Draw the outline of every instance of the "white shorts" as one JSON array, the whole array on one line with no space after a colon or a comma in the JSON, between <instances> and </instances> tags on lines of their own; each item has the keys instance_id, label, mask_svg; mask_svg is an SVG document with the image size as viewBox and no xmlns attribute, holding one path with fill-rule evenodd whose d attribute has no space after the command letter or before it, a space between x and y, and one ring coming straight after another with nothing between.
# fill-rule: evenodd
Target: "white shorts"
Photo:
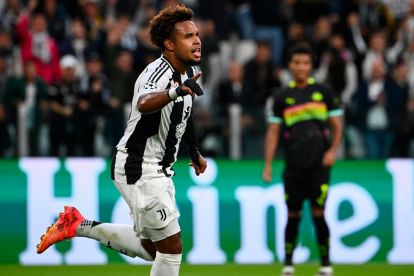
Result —
<instances>
[{"instance_id":1,"label":"white shorts","mask_svg":"<svg viewBox=\"0 0 414 276\"><path fill-rule=\"evenodd\" d=\"M158 241L166 238L180 232L180 227L178 223L179 212L176 207L175 196L175 188L171 177L167 177L162 170L161 166L153 164L148 164L144 163L142 166L142 176L134 185L122 183L114 181L115 185L129 206L134 222L134 229L142 239L149 239L153 241Z\"/></svg>"}]
</instances>

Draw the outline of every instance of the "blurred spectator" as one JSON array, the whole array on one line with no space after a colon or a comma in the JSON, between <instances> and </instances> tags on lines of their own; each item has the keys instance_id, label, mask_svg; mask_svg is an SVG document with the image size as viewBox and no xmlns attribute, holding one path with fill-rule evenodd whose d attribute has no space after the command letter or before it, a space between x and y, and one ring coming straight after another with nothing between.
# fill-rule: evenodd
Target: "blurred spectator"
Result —
<instances>
[{"instance_id":1,"label":"blurred spectator","mask_svg":"<svg viewBox=\"0 0 414 276\"><path fill-rule=\"evenodd\" d=\"M107 41L112 45L117 44L121 48L126 49L132 52L136 51L138 46L137 37L137 28L132 24L130 19L127 14L121 14L118 18L115 24L108 30Z\"/></svg>"},{"instance_id":2,"label":"blurred spectator","mask_svg":"<svg viewBox=\"0 0 414 276\"><path fill-rule=\"evenodd\" d=\"M396 38L391 42L395 44L393 45L386 50L386 55L389 65L394 65L399 57L400 57L403 51L406 50L407 46L409 45L410 37L407 21L403 20L398 26L399 27L395 29L395 35L392 37Z\"/></svg>"},{"instance_id":3,"label":"blurred spectator","mask_svg":"<svg viewBox=\"0 0 414 276\"><path fill-rule=\"evenodd\" d=\"M108 48L105 56L108 61L107 65L109 80L111 91L111 97L109 101L109 107L105 115L106 120L105 135L108 145L114 148L119 141L123 134L126 121L125 110L127 104L129 108L132 100L134 83L135 83L138 73L134 69L133 55L128 50L123 50L118 53L112 48Z\"/></svg>"},{"instance_id":4,"label":"blurred spectator","mask_svg":"<svg viewBox=\"0 0 414 276\"><path fill-rule=\"evenodd\" d=\"M383 0L383 2L387 7L390 11L397 22L397 23L401 21L407 14L409 10L411 2L413 1L409 0Z\"/></svg>"},{"instance_id":5,"label":"blurred spectator","mask_svg":"<svg viewBox=\"0 0 414 276\"><path fill-rule=\"evenodd\" d=\"M255 57L246 63L245 68L245 93L243 96L243 101L247 109L255 109L259 106L263 106L268 98L272 94L272 90L279 85L278 80L275 76L275 68L271 61L271 45L266 41L257 41L257 49Z\"/></svg>"},{"instance_id":6,"label":"blurred spectator","mask_svg":"<svg viewBox=\"0 0 414 276\"><path fill-rule=\"evenodd\" d=\"M54 38L57 43L61 43L65 39L66 33L65 27L66 23L66 14L62 8L59 4L57 0L43 0L42 5L43 10L47 20L49 34Z\"/></svg>"},{"instance_id":7,"label":"blurred spectator","mask_svg":"<svg viewBox=\"0 0 414 276\"><path fill-rule=\"evenodd\" d=\"M245 139L243 139L244 147L243 151L247 154L248 157L257 157L261 156L263 151L257 150L263 147L263 138L266 130L265 109L266 103L268 99L272 94L275 88L279 86L279 80L275 77L276 71L271 60L271 47L269 43L265 41L257 41L257 51L255 57L247 63L244 68L245 69L243 102L243 113L244 115L246 128L244 133Z\"/></svg>"},{"instance_id":8,"label":"blurred spectator","mask_svg":"<svg viewBox=\"0 0 414 276\"><path fill-rule=\"evenodd\" d=\"M8 107L7 96L9 77L7 73L7 63L6 59L4 55L0 54L0 157L4 157L6 153L10 146L10 136L8 130Z\"/></svg>"},{"instance_id":9,"label":"blurred spectator","mask_svg":"<svg viewBox=\"0 0 414 276\"><path fill-rule=\"evenodd\" d=\"M134 25L138 26L140 28L147 25L150 20L154 17L157 12L157 10L155 5L152 0L140 0L139 2L136 10L134 10L134 14L133 19Z\"/></svg>"},{"instance_id":10,"label":"blurred spectator","mask_svg":"<svg viewBox=\"0 0 414 276\"><path fill-rule=\"evenodd\" d=\"M253 39L254 32L253 28L254 28L252 19L251 14L251 10L249 0L231 0L232 16L236 26L236 30L239 34L240 38L249 40Z\"/></svg>"},{"instance_id":11,"label":"blurred spectator","mask_svg":"<svg viewBox=\"0 0 414 276\"><path fill-rule=\"evenodd\" d=\"M6 65L6 74L11 77L11 76L20 74L22 70L15 49L13 49L13 46L11 38L9 33L4 31L0 31L0 55L5 59Z\"/></svg>"},{"instance_id":12,"label":"blurred spectator","mask_svg":"<svg viewBox=\"0 0 414 276\"><path fill-rule=\"evenodd\" d=\"M8 32L13 39L14 41L15 39L15 28L17 20L20 14L23 9L21 1L17 0L6 0L4 5L1 11L0 12L0 24L1 30Z\"/></svg>"},{"instance_id":13,"label":"blurred spectator","mask_svg":"<svg viewBox=\"0 0 414 276\"><path fill-rule=\"evenodd\" d=\"M222 119L227 120L228 113L228 109L229 105L236 103L241 105L243 101L244 89L244 70L243 65L235 61L231 61L228 65L228 69L227 78L223 79L220 84L217 92L215 96L214 102L217 104L218 114Z\"/></svg>"},{"instance_id":14,"label":"blurred spectator","mask_svg":"<svg viewBox=\"0 0 414 276\"><path fill-rule=\"evenodd\" d=\"M391 50L391 57L395 60L401 56L404 60L408 66L409 70L409 80L410 90L413 91L414 85L414 23L414 0L409 0L409 7L408 12L406 16L401 23L397 32L397 41Z\"/></svg>"},{"instance_id":15,"label":"blurred spectator","mask_svg":"<svg viewBox=\"0 0 414 276\"><path fill-rule=\"evenodd\" d=\"M358 109L361 129L365 132L366 148L367 152L366 157L370 159L386 158L390 156L393 138L389 118L387 115L387 107L385 87L385 65L382 59L378 59L372 64L371 71L371 78L364 81L358 93Z\"/></svg>"},{"instance_id":16,"label":"blurred spectator","mask_svg":"<svg viewBox=\"0 0 414 276\"><path fill-rule=\"evenodd\" d=\"M357 70L353 60L353 57L351 51L347 49L342 35L338 33L331 35L329 42L329 49L325 51L322 57L322 61L317 73L316 76L318 80L330 85L330 87L340 96L342 104L348 105L351 101L356 89L358 82Z\"/></svg>"},{"instance_id":17,"label":"blurred spectator","mask_svg":"<svg viewBox=\"0 0 414 276\"><path fill-rule=\"evenodd\" d=\"M251 13L254 25L254 39L259 40L266 40L270 42L271 48L271 61L276 65L281 65L282 61L282 54L284 42L283 29L284 18L281 12L282 10L283 0L251 0L250 3L251 9Z\"/></svg>"},{"instance_id":18,"label":"blurred spectator","mask_svg":"<svg viewBox=\"0 0 414 276\"><path fill-rule=\"evenodd\" d=\"M381 62L382 66L384 66L385 74L387 70L386 57L387 44L386 35L383 31L377 31L372 33L370 39L369 48L365 56L362 69L363 79L370 80L372 76L371 76L373 64Z\"/></svg>"},{"instance_id":19,"label":"blurred spectator","mask_svg":"<svg viewBox=\"0 0 414 276\"><path fill-rule=\"evenodd\" d=\"M97 129L97 123L98 117L101 118L110 100L110 88L107 77L103 72L103 65L101 61L101 57L97 52L92 52L87 55L87 74L80 79L79 111L76 119L77 129L83 129L79 134L79 146L81 149L81 156L95 156L95 136Z\"/></svg>"},{"instance_id":20,"label":"blurred spectator","mask_svg":"<svg viewBox=\"0 0 414 276\"><path fill-rule=\"evenodd\" d=\"M337 32L330 37L329 44L329 49L323 54L320 66L315 75L317 80L330 86L333 90L340 98L345 112L344 116L346 128L344 129L345 137L344 141L345 143L344 153L346 157L358 158L362 156L362 140L354 128L356 112L354 104L352 100L358 85L358 80L357 69L350 51L346 48L344 39L342 35Z\"/></svg>"},{"instance_id":21,"label":"blurred spectator","mask_svg":"<svg viewBox=\"0 0 414 276\"><path fill-rule=\"evenodd\" d=\"M408 13L404 20L406 22L402 23L405 25L404 28L404 32L403 32L407 37L408 43L411 43L414 39L414 1L410 0L410 4L409 6Z\"/></svg>"},{"instance_id":22,"label":"blurred spectator","mask_svg":"<svg viewBox=\"0 0 414 276\"><path fill-rule=\"evenodd\" d=\"M361 27L358 14L356 12L352 12L347 15L347 25L349 29L349 39L348 44L352 46L356 53L357 57L365 54L367 50L367 46L363 36L362 37Z\"/></svg>"},{"instance_id":23,"label":"blurred spectator","mask_svg":"<svg viewBox=\"0 0 414 276\"><path fill-rule=\"evenodd\" d=\"M401 57L403 58L405 62L408 66L408 71L409 69L408 76L409 74L408 80L410 88L411 93L411 97L413 96L414 86L414 41L407 46L407 47L406 51L402 53Z\"/></svg>"},{"instance_id":24,"label":"blurred spectator","mask_svg":"<svg viewBox=\"0 0 414 276\"><path fill-rule=\"evenodd\" d=\"M332 24L329 18L324 16L325 17L319 17L315 23L311 38L311 45L314 50L316 57L315 63L314 65L316 69L319 65L321 56L329 47L329 39L331 35L332 31Z\"/></svg>"},{"instance_id":25,"label":"blurred spectator","mask_svg":"<svg viewBox=\"0 0 414 276\"><path fill-rule=\"evenodd\" d=\"M287 62L286 60L287 54L291 48L292 47L297 44L303 42L307 41L305 29L304 25L298 22L291 22L293 23L288 26L287 33L283 53L283 65L287 67Z\"/></svg>"},{"instance_id":26,"label":"blurred spectator","mask_svg":"<svg viewBox=\"0 0 414 276\"><path fill-rule=\"evenodd\" d=\"M18 78L11 80L9 89L12 113L12 119L15 124L15 129L17 129L17 114L19 106L24 106L26 113L26 125L28 134L29 152L29 156L39 156L40 153L39 148L39 134L40 126L44 117L44 113L46 109L46 105L45 100L47 91L47 87L45 83L38 75L36 69L35 61L29 61L24 64L24 73L23 77Z\"/></svg>"},{"instance_id":27,"label":"blurred spectator","mask_svg":"<svg viewBox=\"0 0 414 276\"><path fill-rule=\"evenodd\" d=\"M203 84L203 88L205 92L204 96L200 98L196 98L196 105L194 108L194 118L196 131L198 138L200 149L204 156L217 156L221 151L221 141L220 137L221 131L219 124L215 119L215 108L212 107L213 95L217 88L222 77L220 73L221 65L222 65L219 54L220 48L220 41L219 36L216 32L215 23L211 18L196 22L199 29L199 35L201 42L203 61L200 65L200 68L203 73L201 80Z\"/></svg>"},{"instance_id":28,"label":"blurred spectator","mask_svg":"<svg viewBox=\"0 0 414 276\"><path fill-rule=\"evenodd\" d=\"M82 20L83 24L86 29L86 35L88 43L88 47L92 52L97 52L102 56L104 51L105 45L106 29L104 18L101 13L101 10L99 4L99 0L79 0L79 8L80 6L79 14L76 13L76 16L72 17L72 19L78 19Z\"/></svg>"},{"instance_id":29,"label":"blurred spectator","mask_svg":"<svg viewBox=\"0 0 414 276\"><path fill-rule=\"evenodd\" d=\"M411 138L412 124L409 117L409 102L408 65L403 60L399 60L393 69L390 75L386 80L384 85L386 106L387 108L387 113L391 130L394 136L391 154L392 157L397 157L404 158L409 157L410 142Z\"/></svg>"},{"instance_id":30,"label":"blurred spectator","mask_svg":"<svg viewBox=\"0 0 414 276\"><path fill-rule=\"evenodd\" d=\"M63 56L67 55L71 55L75 57L77 61L77 65L76 72L77 76L83 76L86 72L85 56L88 51L92 51L90 48L89 42L87 39L87 34L85 26L81 20L76 18L71 21L70 26L70 36L61 43L60 47L61 55Z\"/></svg>"},{"instance_id":31,"label":"blurred spectator","mask_svg":"<svg viewBox=\"0 0 414 276\"><path fill-rule=\"evenodd\" d=\"M75 127L75 119L74 119L77 101L77 97L79 93L79 83L75 73L77 66L77 62L74 56L67 55L62 57L60 64L62 72L62 76L59 82L54 85L49 87L48 92L48 102L50 111L49 124L49 141L50 143L49 152L51 156L76 156L76 137L85 130Z\"/></svg>"},{"instance_id":32,"label":"blurred spectator","mask_svg":"<svg viewBox=\"0 0 414 276\"><path fill-rule=\"evenodd\" d=\"M362 33L363 37L368 37L371 33L377 30L389 28L390 30L394 25L394 18L392 13L386 5L381 2L383 1L377 0L364 0L360 2L358 12L359 20Z\"/></svg>"},{"instance_id":33,"label":"blurred spectator","mask_svg":"<svg viewBox=\"0 0 414 276\"><path fill-rule=\"evenodd\" d=\"M346 48L344 39L341 34L336 33L331 36L329 42L329 49L326 49L322 57L322 61L318 70L315 76L319 81L329 85L341 99L341 101L346 107L350 104L354 93L355 93L358 83L358 79L356 66L353 61L352 53Z\"/></svg>"},{"instance_id":34,"label":"blurred spectator","mask_svg":"<svg viewBox=\"0 0 414 276\"><path fill-rule=\"evenodd\" d=\"M104 8L103 15L105 19L106 24L113 25L116 20L117 16L118 18L118 13L117 4L120 2L128 2L126 1L110 0L106 0L105 3Z\"/></svg>"},{"instance_id":35,"label":"blurred spectator","mask_svg":"<svg viewBox=\"0 0 414 276\"><path fill-rule=\"evenodd\" d=\"M20 17L16 27L17 36L20 42L22 62L26 63L30 60L34 62L38 74L46 83L51 84L57 81L60 75L58 46L53 38L47 33L47 22L45 16L40 13L36 13L29 16L29 14L25 14ZM29 20L31 24L29 29Z\"/></svg>"},{"instance_id":36,"label":"blurred spectator","mask_svg":"<svg viewBox=\"0 0 414 276\"><path fill-rule=\"evenodd\" d=\"M99 4L99 0L85 0L82 6L84 18L85 18L86 25L88 30L89 38L92 41L96 41L101 39L101 37L104 25L104 19L101 14Z\"/></svg>"},{"instance_id":37,"label":"blurred spectator","mask_svg":"<svg viewBox=\"0 0 414 276\"><path fill-rule=\"evenodd\" d=\"M227 78L222 80L219 85L217 92L214 98L213 104L217 109L217 120L219 125L221 126L222 132L221 139L222 137L222 153L225 157L229 157L229 109L230 105L235 104L242 104L244 92L244 70L243 65L235 61L231 61L228 66L228 71ZM246 121L247 125L251 119L248 118L244 120L245 116L242 116L241 120L242 128Z\"/></svg>"},{"instance_id":38,"label":"blurred spectator","mask_svg":"<svg viewBox=\"0 0 414 276\"><path fill-rule=\"evenodd\" d=\"M215 32L215 23L211 20L206 20L199 23L199 28L200 32L199 35L202 43L201 45L202 49L203 61L200 65L201 70L203 73L202 77L203 83L207 85L210 90L214 90L216 86L214 75L215 72L210 72L216 68L211 65L215 63L210 58L213 54L218 54L220 49L220 44L219 46L220 41ZM209 77L212 76L212 78Z\"/></svg>"},{"instance_id":39,"label":"blurred spectator","mask_svg":"<svg viewBox=\"0 0 414 276\"><path fill-rule=\"evenodd\" d=\"M146 21L145 25L141 26L138 31L138 40L137 63L137 71L139 72L143 70L146 66L147 65L156 59L160 56L160 52L158 47L155 46L152 42L150 38L149 31L149 25Z\"/></svg>"},{"instance_id":40,"label":"blurred spectator","mask_svg":"<svg viewBox=\"0 0 414 276\"><path fill-rule=\"evenodd\" d=\"M195 108L194 119L197 137L196 138L199 144L199 148L201 153L205 156L214 157L218 157L222 150L221 139L221 129L219 124L214 119L212 112L208 107L204 106L200 107L196 106ZM184 154L186 155L181 156L188 156L188 154Z\"/></svg>"},{"instance_id":41,"label":"blurred spectator","mask_svg":"<svg viewBox=\"0 0 414 276\"><path fill-rule=\"evenodd\" d=\"M379 15L375 13L376 8L382 10L387 8L381 4L376 0L365 0L365 2L359 6L360 12L364 15L361 15L355 12L351 12L347 17L347 21L351 35L351 42L357 53L357 59L364 59L364 62L362 70L363 77L369 77L369 72L370 64L365 64L366 60L372 62L375 55L381 55L385 57L388 55L386 47L388 43L387 36L388 35L394 32L394 30L391 26L387 27L386 23L380 23L381 20L374 18ZM373 15L368 19L365 17L369 15ZM369 46L366 45L366 41L369 41ZM394 23L390 23L389 25L394 25ZM358 65L361 62L357 62Z\"/></svg>"}]
</instances>

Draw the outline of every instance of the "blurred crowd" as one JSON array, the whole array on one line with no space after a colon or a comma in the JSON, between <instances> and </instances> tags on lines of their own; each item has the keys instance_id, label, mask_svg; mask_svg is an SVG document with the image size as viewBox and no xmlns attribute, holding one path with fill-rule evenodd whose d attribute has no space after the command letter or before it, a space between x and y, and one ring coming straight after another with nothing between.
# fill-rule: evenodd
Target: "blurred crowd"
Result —
<instances>
[{"instance_id":1,"label":"blurred crowd","mask_svg":"<svg viewBox=\"0 0 414 276\"><path fill-rule=\"evenodd\" d=\"M0 157L19 156L21 121L27 134L28 148L26 156L108 156L122 135L131 106L134 82L146 65L160 56L160 51L151 42L148 31L149 22L159 9L181 2L193 8L202 41L203 62L201 66L205 96L198 98L195 117L201 150L206 156L229 158L232 114L231 107L240 106L238 121L242 158L261 158L270 97L290 81L285 56L291 45L302 42L309 43L315 51L314 75L317 80L328 85L340 96L344 110L345 138L341 155L345 158L368 158L413 157L414 106L414 0L186 0L182 1L166 0L2 0L0 4Z\"/></svg>"}]
</instances>

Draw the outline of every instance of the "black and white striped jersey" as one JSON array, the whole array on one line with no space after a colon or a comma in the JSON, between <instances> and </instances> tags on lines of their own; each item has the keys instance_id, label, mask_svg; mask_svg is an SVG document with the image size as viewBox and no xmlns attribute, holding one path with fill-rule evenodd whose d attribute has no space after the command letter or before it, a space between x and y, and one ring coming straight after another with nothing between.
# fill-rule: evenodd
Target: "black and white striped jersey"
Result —
<instances>
[{"instance_id":1,"label":"black and white striped jersey","mask_svg":"<svg viewBox=\"0 0 414 276\"><path fill-rule=\"evenodd\" d=\"M174 69L164 56L162 56L147 66L145 70L139 75L134 87L134 93L132 103L132 109L124 135L117 146L112 161L111 176L113 180L122 183L133 184L142 177L142 163L158 164L163 167L164 171L173 174L170 168L176 160L180 142L187 130L185 137L194 140L193 130L192 115L193 97L189 95L179 97L174 101L172 101L159 111L148 114L143 114L137 110L138 99L143 95L154 92L159 92L179 85L195 73L195 68L189 67L186 74L182 75ZM187 141L191 144L195 145L195 141Z\"/></svg>"}]
</instances>

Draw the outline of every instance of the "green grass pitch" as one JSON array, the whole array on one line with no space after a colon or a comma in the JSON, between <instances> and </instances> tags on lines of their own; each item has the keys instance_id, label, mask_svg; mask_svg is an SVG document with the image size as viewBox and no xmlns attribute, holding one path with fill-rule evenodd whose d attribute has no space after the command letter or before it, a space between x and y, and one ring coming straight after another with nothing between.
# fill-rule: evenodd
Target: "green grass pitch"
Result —
<instances>
[{"instance_id":1,"label":"green grass pitch","mask_svg":"<svg viewBox=\"0 0 414 276\"><path fill-rule=\"evenodd\" d=\"M110 264L112 265L94 266L36 266L0 265L0 275L15 276L26 275L35 276L69 276L96 275L100 276L113 275L119 276L128 275L149 275L150 270L150 266L139 266ZM281 264L265 265L238 265L234 264L218 265L193 265L183 264L181 267L180 276L267 276L280 275ZM360 275L367 276L373 276L414 275L414 265L399 265L377 264L368 264L364 265L334 265L335 276L356 276ZM316 264L304 264L296 266L296 276L314 276L318 268Z\"/></svg>"}]
</instances>

